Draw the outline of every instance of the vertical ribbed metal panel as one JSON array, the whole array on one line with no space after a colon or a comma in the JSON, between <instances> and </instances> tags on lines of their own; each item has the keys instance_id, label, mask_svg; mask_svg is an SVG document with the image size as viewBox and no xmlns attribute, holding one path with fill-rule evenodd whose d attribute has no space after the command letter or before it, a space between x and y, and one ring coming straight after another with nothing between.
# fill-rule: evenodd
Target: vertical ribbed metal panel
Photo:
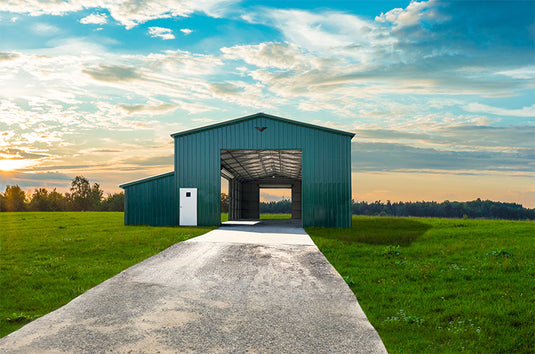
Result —
<instances>
[{"instance_id":1,"label":"vertical ribbed metal panel","mask_svg":"<svg viewBox=\"0 0 535 354\"><path fill-rule=\"evenodd\" d=\"M182 188L198 188L198 225L220 225L220 149L302 149L302 210L303 226L351 227L351 185L350 136L327 131L267 117L260 116L218 127L175 136L175 190ZM175 210L178 215L178 198L175 199ZM262 132L258 131L255 127L268 127Z\"/></svg>"},{"instance_id":2,"label":"vertical ribbed metal panel","mask_svg":"<svg viewBox=\"0 0 535 354\"><path fill-rule=\"evenodd\" d=\"M170 173L154 177L129 184L124 186L125 194L125 225L147 225L160 226L177 225L178 215L175 209L175 184L174 173Z\"/></svg>"}]
</instances>

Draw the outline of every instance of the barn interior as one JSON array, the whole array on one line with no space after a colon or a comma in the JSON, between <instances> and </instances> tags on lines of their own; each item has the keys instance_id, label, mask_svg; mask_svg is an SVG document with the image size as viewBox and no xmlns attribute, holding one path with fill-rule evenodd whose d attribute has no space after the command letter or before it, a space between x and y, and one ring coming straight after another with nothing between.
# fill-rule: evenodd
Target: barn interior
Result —
<instances>
[{"instance_id":1,"label":"barn interior","mask_svg":"<svg viewBox=\"0 0 535 354\"><path fill-rule=\"evenodd\" d=\"M302 150L221 150L221 176L229 181L229 220L260 219L260 188L291 188L292 219L301 219L302 215Z\"/></svg>"}]
</instances>

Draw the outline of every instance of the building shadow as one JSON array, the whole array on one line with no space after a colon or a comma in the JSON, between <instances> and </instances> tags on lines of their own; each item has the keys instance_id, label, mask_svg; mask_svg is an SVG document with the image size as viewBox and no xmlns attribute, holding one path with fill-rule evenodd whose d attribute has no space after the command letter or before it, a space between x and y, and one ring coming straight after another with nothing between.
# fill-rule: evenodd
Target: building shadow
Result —
<instances>
[{"instance_id":1,"label":"building shadow","mask_svg":"<svg viewBox=\"0 0 535 354\"><path fill-rule=\"evenodd\" d=\"M377 217L375 218L354 218L352 227L348 229L342 228L333 229L321 228L310 228L310 232L316 235L324 238L340 240L349 244L356 243L363 243L375 245L393 245L408 246L415 240L427 232L433 226L408 218L399 218Z\"/></svg>"}]
</instances>

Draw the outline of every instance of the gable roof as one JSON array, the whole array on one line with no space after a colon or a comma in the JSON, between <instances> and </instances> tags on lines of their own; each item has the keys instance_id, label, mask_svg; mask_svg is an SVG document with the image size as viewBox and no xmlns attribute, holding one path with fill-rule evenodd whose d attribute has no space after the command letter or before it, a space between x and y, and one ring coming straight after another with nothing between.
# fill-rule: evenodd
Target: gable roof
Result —
<instances>
[{"instance_id":1,"label":"gable roof","mask_svg":"<svg viewBox=\"0 0 535 354\"><path fill-rule=\"evenodd\" d=\"M175 133L170 136L174 138L187 135L193 134L207 130L213 129L234 124L258 118L267 118L273 120L296 125L308 128L311 128L329 132L331 133L353 137L355 134L350 132L329 128L311 124L288 119L260 112L255 114L234 119L223 122L210 125L202 127Z\"/></svg>"}]
</instances>

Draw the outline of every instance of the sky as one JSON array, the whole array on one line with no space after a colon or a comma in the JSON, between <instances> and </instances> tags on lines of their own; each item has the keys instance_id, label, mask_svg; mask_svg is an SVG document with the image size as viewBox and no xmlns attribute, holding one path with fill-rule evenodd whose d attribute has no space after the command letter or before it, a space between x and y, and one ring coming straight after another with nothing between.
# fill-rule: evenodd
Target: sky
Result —
<instances>
[{"instance_id":1,"label":"sky","mask_svg":"<svg viewBox=\"0 0 535 354\"><path fill-rule=\"evenodd\" d=\"M1 0L0 5L0 191L7 185L18 185L29 191L41 186L66 191L73 177L81 174L110 193L120 191L118 184L173 170L173 141L169 134L260 112L356 133L352 143L352 191L354 200L430 201L487 199L514 202L533 208L535 204L535 1L364 1L110 0Z\"/></svg>"}]
</instances>

